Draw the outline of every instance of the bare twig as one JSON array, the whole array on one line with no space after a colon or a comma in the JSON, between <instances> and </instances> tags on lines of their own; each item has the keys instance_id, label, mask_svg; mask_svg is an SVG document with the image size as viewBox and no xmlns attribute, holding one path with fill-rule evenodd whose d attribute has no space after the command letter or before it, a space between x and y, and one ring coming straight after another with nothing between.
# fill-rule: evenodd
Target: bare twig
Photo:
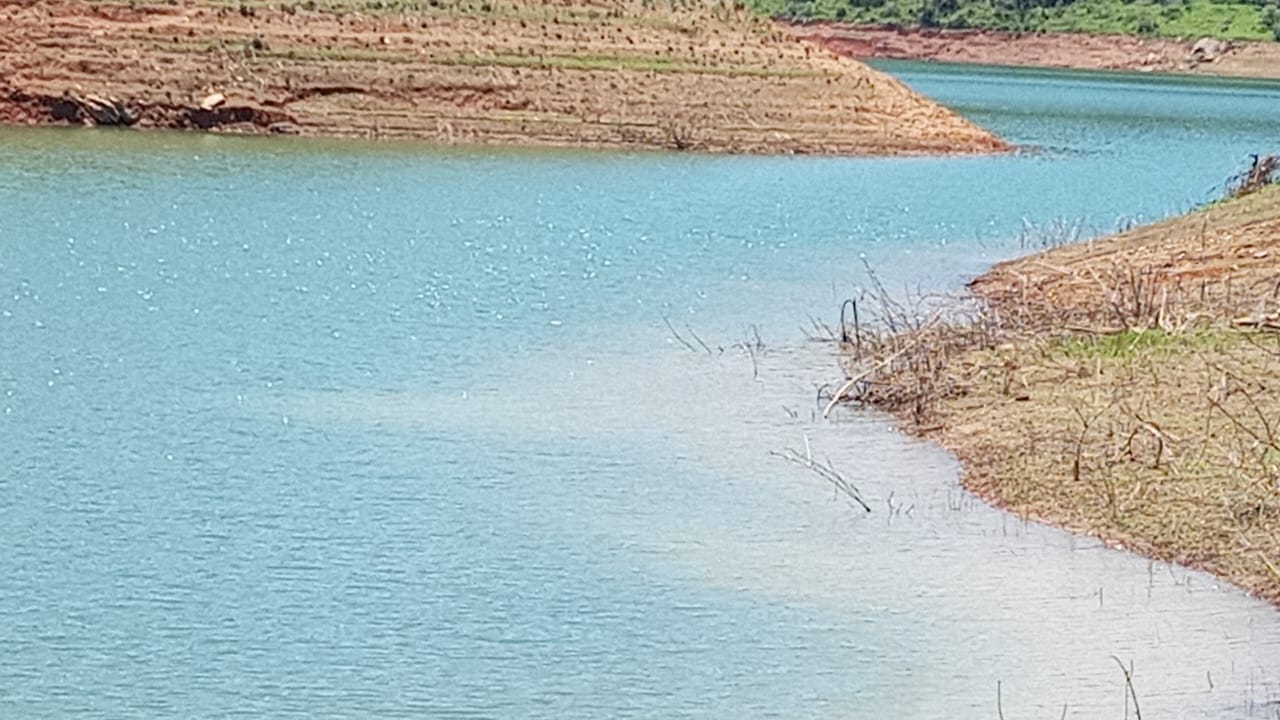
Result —
<instances>
[{"instance_id":1,"label":"bare twig","mask_svg":"<svg viewBox=\"0 0 1280 720\"><path fill-rule=\"evenodd\" d=\"M893 353L870 368L848 379L833 395L821 415L826 418L831 411L858 382L882 369L909 351L914 346L908 345Z\"/></svg>"},{"instance_id":2,"label":"bare twig","mask_svg":"<svg viewBox=\"0 0 1280 720\"><path fill-rule=\"evenodd\" d=\"M686 324L686 331L701 345L708 355L712 355L713 353L711 349L695 332L690 325Z\"/></svg>"},{"instance_id":3,"label":"bare twig","mask_svg":"<svg viewBox=\"0 0 1280 720\"><path fill-rule=\"evenodd\" d=\"M1128 715L1128 706L1129 698L1132 699L1136 720L1141 720L1141 714L1135 690L1133 684L1133 672L1132 661L1128 667L1117 657L1113 655L1112 658L1120 668L1124 676L1128 697L1126 700L1126 718Z\"/></svg>"},{"instance_id":4,"label":"bare twig","mask_svg":"<svg viewBox=\"0 0 1280 720\"><path fill-rule=\"evenodd\" d=\"M788 448L781 452L775 451L769 451L770 455L798 465L815 473L831 484L837 491L845 495L862 507L865 512L871 512L870 506L864 501L859 490L840 473L833 468L829 460L825 464L814 461L808 443L808 438L805 436L806 451L803 455L795 450Z\"/></svg>"},{"instance_id":5,"label":"bare twig","mask_svg":"<svg viewBox=\"0 0 1280 720\"><path fill-rule=\"evenodd\" d=\"M843 343L848 343L849 340L845 315L846 308L851 308L854 327L855 353L855 360L861 361L862 347L861 329L858 314L858 308L856 300L851 298L846 300L841 304L840 314L841 338Z\"/></svg>"},{"instance_id":6,"label":"bare twig","mask_svg":"<svg viewBox=\"0 0 1280 720\"><path fill-rule=\"evenodd\" d=\"M672 325L669 319L665 316L661 317L674 338L682 344L692 352L697 352L696 348L682 337L679 334Z\"/></svg>"},{"instance_id":7,"label":"bare twig","mask_svg":"<svg viewBox=\"0 0 1280 720\"><path fill-rule=\"evenodd\" d=\"M738 343L744 350L748 356L752 364L753 374L753 380L759 380L759 372L757 360L755 354L755 347L748 342Z\"/></svg>"}]
</instances>

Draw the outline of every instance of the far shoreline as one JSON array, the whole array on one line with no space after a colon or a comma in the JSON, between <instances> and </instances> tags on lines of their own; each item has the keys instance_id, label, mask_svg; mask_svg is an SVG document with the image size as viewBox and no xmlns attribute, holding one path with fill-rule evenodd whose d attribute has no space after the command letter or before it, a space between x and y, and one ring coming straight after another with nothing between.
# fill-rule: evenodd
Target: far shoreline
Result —
<instances>
[{"instance_id":1,"label":"far shoreline","mask_svg":"<svg viewBox=\"0 0 1280 720\"><path fill-rule=\"evenodd\" d=\"M1158 76L1231 79L1245 81L1280 82L1280 42L1243 41L1225 42L1206 38L1186 40L1078 33L1025 33L997 30L875 26L822 21L783 23L797 36L820 45L836 53L862 61L875 60L905 60L936 63L1050 70L1083 70Z\"/></svg>"},{"instance_id":2,"label":"far shoreline","mask_svg":"<svg viewBox=\"0 0 1280 720\"><path fill-rule=\"evenodd\" d=\"M1038 65L1019 65L974 63L925 59L883 58L866 58L859 61L874 69L896 76L904 65L914 70L921 67L928 72L972 76L986 72L1030 78L1084 76L1104 82L1138 82L1159 85L1166 84L1175 85L1236 88L1247 89L1252 88L1271 89L1280 88L1280 78L1212 75L1202 73L1172 72L1146 72L1135 70L1062 67ZM1016 145L1016 150L1022 151L1029 148Z\"/></svg>"}]
</instances>

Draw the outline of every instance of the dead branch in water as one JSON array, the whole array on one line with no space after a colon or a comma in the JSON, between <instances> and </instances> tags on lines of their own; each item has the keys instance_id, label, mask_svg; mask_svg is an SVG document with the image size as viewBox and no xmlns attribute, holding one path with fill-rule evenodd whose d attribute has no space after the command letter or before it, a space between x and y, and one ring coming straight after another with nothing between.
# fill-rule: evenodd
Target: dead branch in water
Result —
<instances>
[{"instance_id":1,"label":"dead branch in water","mask_svg":"<svg viewBox=\"0 0 1280 720\"><path fill-rule=\"evenodd\" d=\"M854 328L854 336L855 360L860 361L862 353L862 347L861 328L859 320L857 300L850 298L844 301L841 306L840 311L841 342L848 344L849 339L845 314L846 307L851 308Z\"/></svg>"},{"instance_id":2,"label":"dead branch in water","mask_svg":"<svg viewBox=\"0 0 1280 720\"><path fill-rule=\"evenodd\" d=\"M833 395L821 414L825 419L834 407L844 399L849 392L859 382L888 366L892 362L912 349L912 346L906 346L897 351L866 370L848 379Z\"/></svg>"},{"instance_id":3,"label":"dead branch in water","mask_svg":"<svg viewBox=\"0 0 1280 720\"><path fill-rule=\"evenodd\" d=\"M697 352L697 349L690 343L682 337L680 335L675 329L668 318L664 315L662 318L674 338L692 352Z\"/></svg>"},{"instance_id":4,"label":"dead branch in water","mask_svg":"<svg viewBox=\"0 0 1280 720\"><path fill-rule=\"evenodd\" d=\"M1112 658L1120 668L1124 676L1125 684L1128 694L1126 701L1126 719L1128 716L1128 707L1130 697L1132 700L1136 720L1140 720L1142 718L1135 690L1133 684L1133 667L1132 660L1127 668L1124 663L1117 657L1113 655Z\"/></svg>"},{"instance_id":5,"label":"dead branch in water","mask_svg":"<svg viewBox=\"0 0 1280 720\"><path fill-rule=\"evenodd\" d=\"M840 338L836 332L827 324L812 316L808 317L811 329L800 328L810 342L839 342Z\"/></svg>"},{"instance_id":6,"label":"dead branch in water","mask_svg":"<svg viewBox=\"0 0 1280 720\"><path fill-rule=\"evenodd\" d=\"M864 501L859 490L831 465L829 459L825 464L815 461L810 454L802 454L792 448L786 448L781 452L771 450L768 454L800 466L813 472L821 477L833 486L837 491L855 502L863 508L865 512L870 513L872 508ZM806 437L806 449L808 443Z\"/></svg>"},{"instance_id":7,"label":"dead branch in water","mask_svg":"<svg viewBox=\"0 0 1280 720\"><path fill-rule=\"evenodd\" d=\"M743 342L736 345L745 351L751 361L753 372L753 380L759 380L759 369L756 355L757 347L747 342Z\"/></svg>"},{"instance_id":8,"label":"dead branch in water","mask_svg":"<svg viewBox=\"0 0 1280 720\"><path fill-rule=\"evenodd\" d=\"M686 324L686 330L702 347L706 351L708 355L712 355L713 353L711 349L695 332L690 325Z\"/></svg>"}]
</instances>

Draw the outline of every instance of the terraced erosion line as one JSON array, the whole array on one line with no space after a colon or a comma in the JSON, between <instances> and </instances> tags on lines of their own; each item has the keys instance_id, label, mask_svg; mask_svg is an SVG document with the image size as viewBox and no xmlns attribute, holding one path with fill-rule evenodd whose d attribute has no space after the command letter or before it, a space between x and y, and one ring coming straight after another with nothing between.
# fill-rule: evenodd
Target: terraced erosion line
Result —
<instances>
[{"instance_id":1,"label":"terraced erosion line","mask_svg":"<svg viewBox=\"0 0 1280 720\"><path fill-rule=\"evenodd\" d=\"M911 323L911 313L887 302L901 333L864 338L860 363L851 360L847 375L861 378L853 400L890 411L906 431L935 440L955 453L964 464L964 484L986 500L1019 514L1094 536L1145 555L1207 570L1280 606L1280 186L1272 186L1184 216L1101 240L1064 246L1002 264L970 283L971 294L946 322Z\"/></svg>"},{"instance_id":2,"label":"terraced erosion line","mask_svg":"<svg viewBox=\"0 0 1280 720\"><path fill-rule=\"evenodd\" d=\"M424 2L255 2L240 3L38 0L0 6L0 122L20 124L93 124L350 137L414 138L438 142L669 148L725 152L861 154L978 153L1008 150L1004 142L883 74L798 39L768 21L727 2L696 0L687 3L631 0L565 2L428 0Z\"/></svg>"}]
</instances>

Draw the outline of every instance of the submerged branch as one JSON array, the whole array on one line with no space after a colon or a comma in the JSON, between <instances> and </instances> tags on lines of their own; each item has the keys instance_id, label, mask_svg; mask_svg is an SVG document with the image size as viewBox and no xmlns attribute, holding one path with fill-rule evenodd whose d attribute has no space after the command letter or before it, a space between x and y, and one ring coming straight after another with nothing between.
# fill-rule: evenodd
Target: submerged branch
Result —
<instances>
[{"instance_id":1,"label":"submerged branch","mask_svg":"<svg viewBox=\"0 0 1280 720\"><path fill-rule=\"evenodd\" d=\"M809 453L802 454L790 447L781 452L777 451L769 451L770 455L787 461L809 470L820 476L834 487L838 491L858 504L866 512L870 513L871 509L862 497L860 491L832 466L829 460L825 464L815 461Z\"/></svg>"}]
</instances>

